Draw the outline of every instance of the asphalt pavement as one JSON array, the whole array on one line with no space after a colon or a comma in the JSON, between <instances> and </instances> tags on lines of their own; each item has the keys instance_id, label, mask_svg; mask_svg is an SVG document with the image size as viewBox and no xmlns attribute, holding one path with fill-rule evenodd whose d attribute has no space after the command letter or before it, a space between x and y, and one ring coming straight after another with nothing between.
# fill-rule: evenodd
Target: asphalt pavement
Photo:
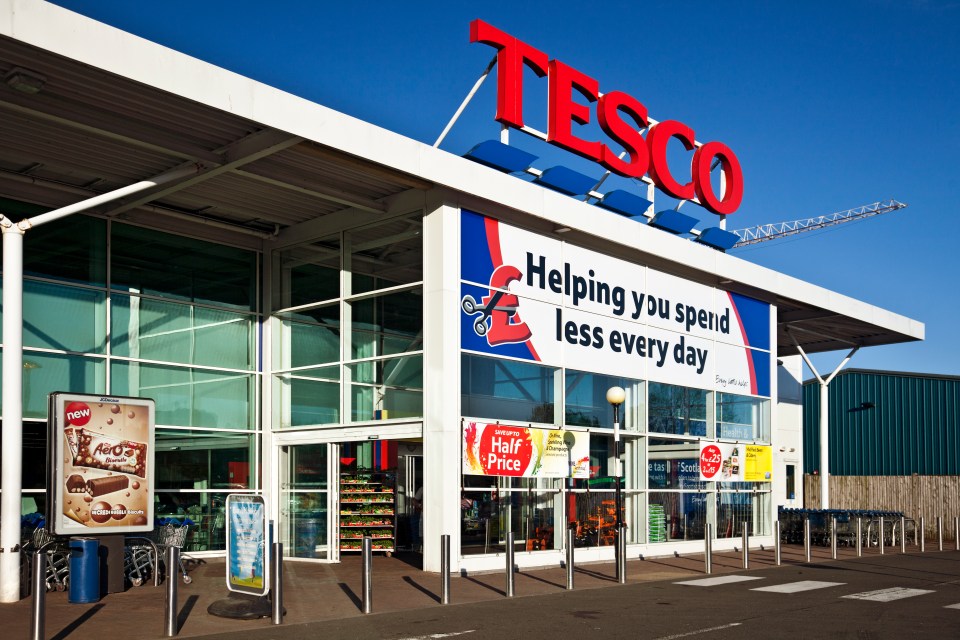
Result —
<instances>
[{"instance_id":1,"label":"asphalt pavement","mask_svg":"<svg viewBox=\"0 0 960 640\"><path fill-rule=\"evenodd\" d=\"M750 568L744 571L740 553L713 553L712 575L705 575L703 555L629 560L625 586L615 580L613 562L577 566L574 591L566 590L566 570L560 567L516 573L514 598L506 598L506 574L458 575L451 578L451 605L440 605L440 576L420 571L418 556L401 554L374 557L372 614L362 613L360 557L347 555L339 565L289 561L284 562L284 624L274 626L269 618L240 620L210 615L207 607L227 597L224 560L209 560L190 569L191 584L178 583L178 637L194 637L298 640L302 638L409 639L459 637L469 640L586 637L611 638L813 638L960 637L960 552L908 550L907 555L889 547L883 556L874 547L857 558L853 549L841 547L837 561L830 557L830 548L814 547L812 563L806 564L802 547L784 546L782 566L775 566L772 550L750 549ZM47 592L44 622L45 638L120 638L132 640L164 637L165 588L148 584L109 595L96 604L70 604L65 592ZM11 638L31 638L31 597L18 603L0 605L0 625ZM697 584L707 577L715 582Z\"/></svg>"}]
</instances>

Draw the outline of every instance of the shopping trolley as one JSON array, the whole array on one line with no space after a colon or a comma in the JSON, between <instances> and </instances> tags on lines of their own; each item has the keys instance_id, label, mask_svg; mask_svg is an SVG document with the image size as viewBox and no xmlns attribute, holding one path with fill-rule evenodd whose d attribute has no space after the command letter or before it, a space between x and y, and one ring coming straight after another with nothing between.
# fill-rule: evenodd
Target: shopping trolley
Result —
<instances>
[{"instance_id":1,"label":"shopping trolley","mask_svg":"<svg viewBox=\"0 0 960 640\"><path fill-rule=\"evenodd\" d=\"M24 546L24 552L33 560L37 551L44 551L40 555L39 561L46 563L44 578L46 590L65 591L69 584L69 562L70 554L69 549L63 539L53 535L45 528L41 526L36 528L31 535L29 542Z\"/></svg>"},{"instance_id":2,"label":"shopping trolley","mask_svg":"<svg viewBox=\"0 0 960 640\"><path fill-rule=\"evenodd\" d=\"M159 550L157 544L148 537L136 536L129 536L125 538L124 563L124 573L127 580L134 586L139 586L143 584L148 576L155 576L154 585L158 584L157 566L159 557Z\"/></svg>"},{"instance_id":3,"label":"shopping trolley","mask_svg":"<svg viewBox=\"0 0 960 640\"><path fill-rule=\"evenodd\" d=\"M165 563L166 561L166 552L170 547L174 547L178 548L182 551L185 545L189 528L188 524L176 525L178 524L168 523L158 528L155 533L155 540L157 549ZM182 555L179 558L179 568L184 584L191 584L192 578L187 574L185 562L189 559ZM172 577L171 567L164 567L164 572L167 577Z\"/></svg>"}]
</instances>

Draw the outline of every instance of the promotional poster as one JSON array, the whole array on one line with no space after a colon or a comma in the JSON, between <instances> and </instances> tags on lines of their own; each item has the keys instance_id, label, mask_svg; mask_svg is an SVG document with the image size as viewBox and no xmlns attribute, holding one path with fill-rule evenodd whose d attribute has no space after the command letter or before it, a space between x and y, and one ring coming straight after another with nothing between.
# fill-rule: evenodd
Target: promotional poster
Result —
<instances>
[{"instance_id":1,"label":"promotional poster","mask_svg":"<svg viewBox=\"0 0 960 640\"><path fill-rule=\"evenodd\" d=\"M65 535L145 532L153 530L154 444L155 404L151 399L56 393L51 395L48 428L52 478L50 483L49 518L54 534Z\"/></svg>"},{"instance_id":2,"label":"promotional poster","mask_svg":"<svg viewBox=\"0 0 960 640\"><path fill-rule=\"evenodd\" d=\"M587 432L471 422L465 422L463 433L463 473L469 475L509 476L516 477L589 478L589 436Z\"/></svg>"},{"instance_id":3,"label":"promotional poster","mask_svg":"<svg viewBox=\"0 0 960 640\"><path fill-rule=\"evenodd\" d=\"M267 550L265 505L262 497L253 495L229 494L226 501L227 541L227 585L229 590L263 596L269 591L269 551Z\"/></svg>"},{"instance_id":4,"label":"promotional poster","mask_svg":"<svg viewBox=\"0 0 960 640\"><path fill-rule=\"evenodd\" d=\"M499 222L494 219L464 210L461 216L461 349L599 373L618 371L627 377L738 394L769 397L771 387L771 305L751 298L693 282Z\"/></svg>"},{"instance_id":5,"label":"promotional poster","mask_svg":"<svg viewBox=\"0 0 960 640\"><path fill-rule=\"evenodd\" d=\"M701 443L700 454L700 480L705 481L736 482L772 482L772 447L763 445L752 445L715 442L713 443Z\"/></svg>"}]
</instances>

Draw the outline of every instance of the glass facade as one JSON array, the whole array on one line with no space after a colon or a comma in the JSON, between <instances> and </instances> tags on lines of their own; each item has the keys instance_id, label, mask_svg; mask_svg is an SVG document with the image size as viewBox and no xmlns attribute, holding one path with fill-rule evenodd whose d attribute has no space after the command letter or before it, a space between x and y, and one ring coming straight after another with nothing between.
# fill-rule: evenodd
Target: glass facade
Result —
<instances>
[{"instance_id":1,"label":"glass facade","mask_svg":"<svg viewBox=\"0 0 960 640\"><path fill-rule=\"evenodd\" d=\"M274 404L274 424L282 429L303 428L327 428L370 421L423 419L423 314L421 214L415 214L348 231L275 253L273 267L275 358L273 369L273 394L282 401Z\"/></svg>"},{"instance_id":2,"label":"glass facade","mask_svg":"<svg viewBox=\"0 0 960 640\"><path fill-rule=\"evenodd\" d=\"M257 340L260 311L257 301L259 253L114 222L78 215L32 230L24 257L24 401L24 509L43 509L45 480L47 395L54 391L147 397L156 400L156 518L173 518L191 525L187 546L188 550L222 550L224 546L224 505L227 492L259 490L259 459Z\"/></svg>"},{"instance_id":3,"label":"glass facade","mask_svg":"<svg viewBox=\"0 0 960 640\"><path fill-rule=\"evenodd\" d=\"M590 432L589 478L577 480L462 476L462 554L502 553L506 533L513 530L520 552L559 549L563 539L554 532L574 528L577 547L613 546L616 523L616 487L620 482L621 510L627 543L635 544L704 539L707 524L713 524L715 537L739 537L745 522L752 535L770 534L770 483L703 482L700 478L700 443L703 439L768 445L770 400L560 368L463 352L461 359L462 411L465 417L512 423L546 423ZM613 407L605 400L608 388L622 386L626 399L619 409L622 466L618 480Z\"/></svg>"}]
</instances>

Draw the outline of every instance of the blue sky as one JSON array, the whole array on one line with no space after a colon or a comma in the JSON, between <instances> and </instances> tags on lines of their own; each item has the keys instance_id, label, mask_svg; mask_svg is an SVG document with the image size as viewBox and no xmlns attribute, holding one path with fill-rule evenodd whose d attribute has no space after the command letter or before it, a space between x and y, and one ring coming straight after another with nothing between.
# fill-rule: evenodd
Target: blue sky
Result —
<instances>
[{"instance_id":1,"label":"blue sky","mask_svg":"<svg viewBox=\"0 0 960 640\"><path fill-rule=\"evenodd\" d=\"M730 229L816 216L893 197L911 205L900 212L734 251L740 257L924 322L928 339L921 343L863 349L849 364L857 367L960 375L960 343L955 336L960 307L955 282L960 276L956 162L960 139L960 2L874 0L783 2L527 2L352 2L213 0L57 0L61 6L423 142L433 143L495 51L487 45L469 43L469 22L478 17L598 80L602 92L622 90L646 104L652 119L677 119L694 128L699 141L724 141L737 155L744 170L744 204L727 220ZM441 147L459 155L481 140L496 137L494 78L489 79ZM538 129L544 83L529 79L525 116ZM813 359L820 371L828 374L846 354L837 351ZM548 155L538 143L514 132L513 139L540 155ZM709 218L690 204L683 212Z\"/></svg>"}]
</instances>

